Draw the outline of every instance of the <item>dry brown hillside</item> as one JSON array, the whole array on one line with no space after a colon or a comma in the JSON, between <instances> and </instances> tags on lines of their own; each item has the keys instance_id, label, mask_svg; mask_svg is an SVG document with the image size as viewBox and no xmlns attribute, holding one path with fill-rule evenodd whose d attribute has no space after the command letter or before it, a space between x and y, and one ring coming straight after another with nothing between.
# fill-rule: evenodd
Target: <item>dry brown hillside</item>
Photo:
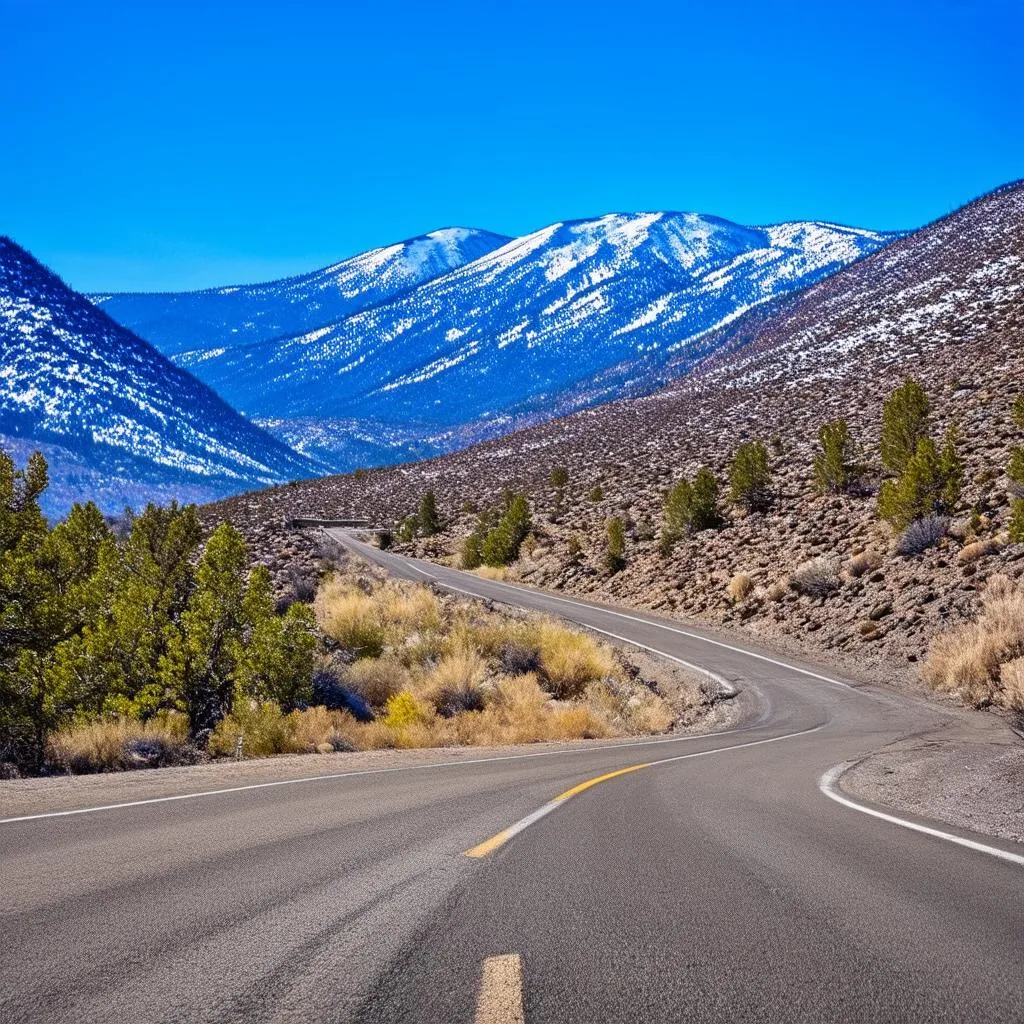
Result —
<instances>
[{"instance_id":1,"label":"dry brown hillside","mask_svg":"<svg viewBox=\"0 0 1024 1024\"><path fill-rule=\"evenodd\" d=\"M648 397L603 406L428 462L314 481L245 495L206 508L209 519L226 517L243 527L258 553L284 576L287 562L307 558L309 542L286 529L293 515L360 515L391 522L414 510L423 491L432 487L450 524L442 536L417 543L435 558L453 555L473 520L464 507L494 501L504 486L527 490L533 501L537 543L515 570L528 582L743 627L760 636L833 654L846 662L908 676L935 634L973 611L981 581L996 571L1018 578L1024 573L1024 547L1001 544L1008 511L1005 468L1016 431L1008 415L1011 402L1024 388L1024 183L996 191L814 286L769 315L758 313L734 325L722 351L692 374ZM967 474L962 515L942 545L914 558L895 555L893 532L875 518L875 496L818 496L812 483L811 462L819 425L837 416L846 417L869 458L876 458L882 400L908 375L922 382L931 400L936 431L957 422ZM700 532L662 559L656 543L664 493L672 482L707 462L723 482L728 461L741 439L772 441L775 501L767 514L731 515L723 530ZM838 569L837 590L825 599L802 596L785 585L786 577L809 559L821 557ZM603 568L604 523L615 514L627 518L627 567L613 577ZM567 466L570 476L563 513L556 517L548 476L553 466ZM981 513L980 546L965 551L967 517L973 507ZM753 585L745 599L734 602L726 589L737 573L748 574ZM582 558L569 558L570 536L582 540ZM603 489L600 501L587 497L596 485Z\"/></svg>"}]
</instances>

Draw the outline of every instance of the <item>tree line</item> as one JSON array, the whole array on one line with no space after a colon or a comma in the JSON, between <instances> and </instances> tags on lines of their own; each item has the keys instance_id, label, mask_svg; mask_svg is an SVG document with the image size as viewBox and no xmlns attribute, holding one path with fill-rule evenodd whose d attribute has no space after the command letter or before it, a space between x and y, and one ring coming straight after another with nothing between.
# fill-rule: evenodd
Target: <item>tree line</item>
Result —
<instances>
[{"instance_id":1,"label":"tree line","mask_svg":"<svg viewBox=\"0 0 1024 1024\"><path fill-rule=\"evenodd\" d=\"M310 699L316 638L311 607L297 602L281 610L275 602L270 574L264 566L251 568L243 537L227 523L217 527L205 542L195 507L149 505L115 532L94 503L76 504L62 522L50 527L38 503L48 484L48 467L41 453L34 453L23 470L0 451L0 760L34 772L43 766L48 735L66 726L114 715L145 719L165 712L187 715L190 736L200 744L239 698L272 700L288 711Z\"/></svg>"}]
</instances>

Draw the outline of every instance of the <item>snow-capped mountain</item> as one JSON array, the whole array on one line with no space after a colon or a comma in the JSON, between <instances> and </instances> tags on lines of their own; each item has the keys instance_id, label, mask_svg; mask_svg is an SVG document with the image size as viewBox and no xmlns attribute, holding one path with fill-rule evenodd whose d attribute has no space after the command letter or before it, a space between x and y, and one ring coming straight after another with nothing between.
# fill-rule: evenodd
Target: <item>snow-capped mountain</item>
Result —
<instances>
[{"instance_id":1,"label":"snow-capped mountain","mask_svg":"<svg viewBox=\"0 0 1024 1024\"><path fill-rule=\"evenodd\" d=\"M449 227L387 247L379 248L309 274L265 284L232 286L178 294L165 293L96 295L89 297L111 316L170 356L196 347L199 341L205 348L230 347L308 331L336 321L469 262L509 242L509 238L484 231Z\"/></svg>"},{"instance_id":2,"label":"snow-capped mountain","mask_svg":"<svg viewBox=\"0 0 1024 1024\"><path fill-rule=\"evenodd\" d=\"M513 241L485 236L490 251L418 284L388 293L390 263L382 263L373 300L337 319L317 321L327 307L309 312L308 330L247 345L224 344L231 330L254 331L251 324L239 323L207 333L202 319L179 323L173 342L175 360L211 385L232 404L298 448L345 469L435 454L609 399L649 390L708 354L709 339L747 310L809 285L877 249L897 236L812 221L750 229L709 215L654 212L558 223ZM255 295L287 294L292 286L285 282L248 290ZM104 307L121 316L130 297L106 299ZM371 266L388 249L344 263ZM189 297L165 296L168 311ZM183 338L190 328L196 341L186 348ZM330 269L305 280L330 278ZM145 333L140 318L129 321Z\"/></svg>"},{"instance_id":3,"label":"snow-capped mountain","mask_svg":"<svg viewBox=\"0 0 1024 1024\"><path fill-rule=\"evenodd\" d=\"M313 474L323 469L240 416L208 388L72 290L9 238L0 239L0 447L22 458L29 449L42 446L50 461L53 484L45 499L48 512L59 514L76 498L94 498L107 510L116 511L149 499L206 499Z\"/></svg>"}]
</instances>

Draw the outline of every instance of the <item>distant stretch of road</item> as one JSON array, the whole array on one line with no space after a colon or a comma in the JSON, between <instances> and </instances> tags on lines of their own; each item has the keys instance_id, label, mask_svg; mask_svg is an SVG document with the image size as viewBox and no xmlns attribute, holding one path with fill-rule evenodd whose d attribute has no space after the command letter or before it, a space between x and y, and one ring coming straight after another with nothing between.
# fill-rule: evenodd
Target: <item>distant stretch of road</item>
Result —
<instances>
[{"instance_id":1,"label":"distant stretch of road","mask_svg":"<svg viewBox=\"0 0 1024 1024\"><path fill-rule=\"evenodd\" d=\"M902 735L939 728L943 717L928 705L669 620L501 583L389 554L332 531L347 546L401 576L552 614L716 673L756 698L757 713L733 731L603 746L579 745L496 758L438 753L428 766L351 774L206 796L0 823L0 1022L141 1021L579 1022L1021 1022L1024 1018L1024 848L843 799L833 770Z\"/></svg>"}]
</instances>

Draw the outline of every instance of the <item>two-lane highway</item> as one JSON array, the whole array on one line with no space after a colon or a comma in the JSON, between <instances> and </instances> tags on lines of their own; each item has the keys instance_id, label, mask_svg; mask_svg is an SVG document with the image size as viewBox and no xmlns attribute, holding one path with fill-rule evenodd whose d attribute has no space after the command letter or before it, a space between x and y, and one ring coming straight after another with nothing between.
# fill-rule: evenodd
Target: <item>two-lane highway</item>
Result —
<instances>
[{"instance_id":1,"label":"two-lane highway","mask_svg":"<svg viewBox=\"0 0 1024 1024\"><path fill-rule=\"evenodd\" d=\"M925 704L854 684L832 674L641 613L605 608L394 557L341 535L343 542L401 575L568 618L720 674L758 693L761 715L727 733L466 761L440 750L431 766L365 773L79 814L0 823L0 1021L261 1021L265 1020L444 1021L1022 1021L1024 1015L1024 850L939 826L932 835L858 812L823 795L818 782L828 769L908 733L941 727L942 715Z\"/></svg>"}]
</instances>

